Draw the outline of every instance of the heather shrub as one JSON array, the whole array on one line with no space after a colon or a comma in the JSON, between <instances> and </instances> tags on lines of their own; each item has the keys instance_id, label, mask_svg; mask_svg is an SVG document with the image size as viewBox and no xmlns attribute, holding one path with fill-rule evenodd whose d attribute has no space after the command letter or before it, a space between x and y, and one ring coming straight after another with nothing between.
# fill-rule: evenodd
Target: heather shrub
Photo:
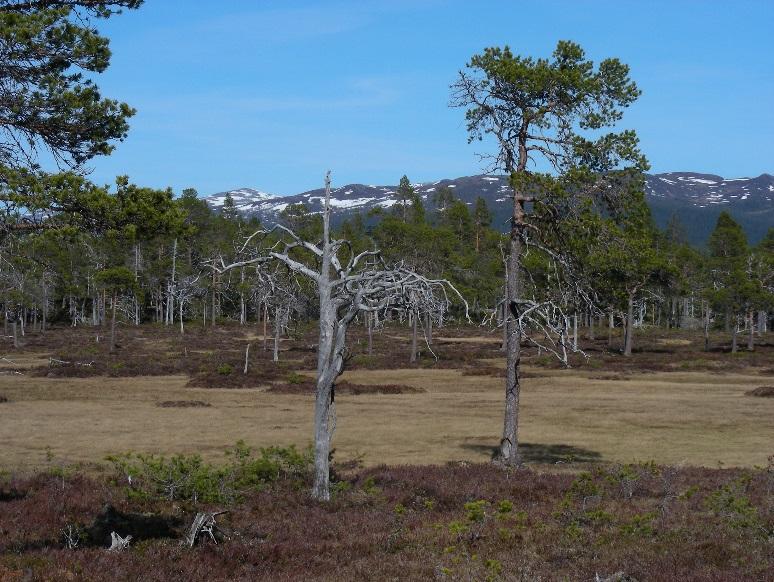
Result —
<instances>
[{"instance_id":1,"label":"heather shrub","mask_svg":"<svg viewBox=\"0 0 774 582\"><path fill-rule=\"evenodd\" d=\"M230 364L224 363L218 366L216 370L218 374L226 376L231 374L233 372L233 368Z\"/></svg>"},{"instance_id":2,"label":"heather shrub","mask_svg":"<svg viewBox=\"0 0 774 582\"><path fill-rule=\"evenodd\" d=\"M292 385L296 385L304 383L309 381L309 378L305 376L294 371L290 371L286 379L288 383Z\"/></svg>"},{"instance_id":3,"label":"heather shrub","mask_svg":"<svg viewBox=\"0 0 774 582\"><path fill-rule=\"evenodd\" d=\"M757 529L761 528L757 510L746 493L746 489L752 478L748 475L743 475L722 486L707 497L705 501L706 507L711 510L718 516L726 520L733 529Z\"/></svg>"}]
</instances>

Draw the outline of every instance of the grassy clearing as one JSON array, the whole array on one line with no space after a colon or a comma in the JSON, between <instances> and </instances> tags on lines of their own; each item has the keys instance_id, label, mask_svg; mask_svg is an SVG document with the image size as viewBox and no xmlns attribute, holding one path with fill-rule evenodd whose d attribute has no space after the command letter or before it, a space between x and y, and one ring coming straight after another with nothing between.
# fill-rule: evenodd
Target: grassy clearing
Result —
<instances>
[{"instance_id":1,"label":"grassy clearing","mask_svg":"<svg viewBox=\"0 0 774 582\"><path fill-rule=\"evenodd\" d=\"M0 373L0 393L6 400L0 409L0 466L12 470L32 470L43 467L52 453L59 462L93 462L111 453L132 450L160 453L199 452L208 458L241 438L254 446L308 444L312 431L312 383L316 363L314 330L299 330L284 342L279 365L252 338L257 329L232 326L191 330L182 338L171 328L152 326L121 328L118 353L111 356L93 328L58 328L45 335L27 335L23 350L6 350L5 355L23 375ZM703 353L698 333L639 333L636 354L628 359L607 348L607 338L582 342L592 357L565 371L544 355L526 350L523 385L521 434L527 463L555 463L575 459L609 462L643 460L709 466L750 466L763 464L774 449L774 399L744 397L744 393L772 383L774 344L769 337L759 341L756 353L726 354L721 335L711 338L716 350ZM364 329L354 328L349 341L353 352L337 398L338 420L334 444L339 458L362 456L367 466L385 462L417 464L488 460L501 432L504 360L499 349L499 337L468 327L435 330L435 358L425 351L417 364L408 363L408 331L392 327L374 335L374 354L367 354ZM48 356L74 362L94 361L94 366L48 366ZM200 401L211 406L189 407L158 407L159 402ZM245 347L252 342L249 374L242 374Z\"/></svg>"},{"instance_id":2,"label":"grassy clearing","mask_svg":"<svg viewBox=\"0 0 774 582\"><path fill-rule=\"evenodd\" d=\"M40 378L0 376L0 393L8 398L2 409L0 464L5 468L32 469L44 466L48 448L60 461L96 461L108 454L128 450L155 452L201 452L205 457L242 438L253 446L308 444L312 430L312 400L310 395L275 394L256 389L188 388L184 375L130 378ZM585 458L607 461L655 460L660 463L682 463L707 466L750 466L764 463L774 444L774 399L744 397L745 392L763 382L757 374L729 374L721 376L699 372L658 373L618 380L589 378L586 372L553 370L525 379L522 401L522 439L535 449L563 446ZM489 376L465 376L457 369L397 369L347 371L341 379L358 385L404 385L425 391L413 394L339 394L335 446L340 457L362 455L366 464L436 463L488 460L501 431L502 380ZM159 401L201 400L212 406L199 408L159 408ZM554 455L531 454L526 448L526 461L554 463L565 459Z\"/></svg>"}]
</instances>

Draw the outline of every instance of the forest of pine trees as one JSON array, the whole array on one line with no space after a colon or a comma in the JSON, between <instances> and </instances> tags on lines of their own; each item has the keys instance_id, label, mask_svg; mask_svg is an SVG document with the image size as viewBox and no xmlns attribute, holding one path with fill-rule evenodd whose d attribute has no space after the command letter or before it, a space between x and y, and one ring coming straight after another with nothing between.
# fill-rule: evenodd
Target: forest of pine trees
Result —
<instances>
[{"instance_id":1,"label":"forest of pine trees","mask_svg":"<svg viewBox=\"0 0 774 582\"><path fill-rule=\"evenodd\" d=\"M64 212L50 216L39 228L6 229L0 247L0 295L6 336L18 343L26 330L44 330L51 325L110 325L115 311L117 321L133 325L150 322L178 326L183 333L185 324L213 325L229 319L242 324L274 317L275 310L261 294L256 268L217 274L211 267L213 260L233 257L248 235L260 227L256 219L243 219L228 202L220 213L214 211L189 188L176 198L168 191L141 189L120 180L115 194L102 194L102 203L110 208L109 219ZM613 326L626 330L646 326L695 329L727 331L735 351L742 344L753 350L755 333L769 330L774 300L774 229L756 246L749 245L742 229L728 213L722 213L705 249L686 244L680 224L674 219L663 233L654 228L644 201L639 208L594 245L579 239L577 244L586 244L584 270L594 292L598 311L573 314L589 330ZM505 235L491 227L490 213L480 197L472 208L455 198L452 190L439 190L429 213L407 182L400 200L391 210L342 221L335 234L350 241L355 252L379 247L387 264L401 263L429 277L448 279L464 295L478 321L499 307L503 295ZM321 236L321 217L298 205L286 208L279 221L310 241ZM548 257L534 250L527 258L530 275L529 294L536 298L551 291L541 275L550 277ZM314 302L304 302L294 312L303 318L316 318Z\"/></svg>"}]
</instances>

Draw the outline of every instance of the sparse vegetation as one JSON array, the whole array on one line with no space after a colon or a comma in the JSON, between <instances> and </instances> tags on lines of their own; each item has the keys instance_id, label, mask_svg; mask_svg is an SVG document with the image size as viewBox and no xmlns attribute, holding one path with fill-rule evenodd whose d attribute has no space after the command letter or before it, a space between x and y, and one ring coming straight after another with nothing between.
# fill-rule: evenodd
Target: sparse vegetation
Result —
<instances>
[{"instance_id":1,"label":"sparse vegetation","mask_svg":"<svg viewBox=\"0 0 774 582\"><path fill-rule=\"evenodd\" d=\"M768 499L766 470L680 469L674 477L675 490L682 493L665 513L660 509L663 496L662 467L655 465L632 466L642 480L635 496L621 497L619 469L598 468L580 475L526 470L507 471L490 464L384 467L345 470L334 484L332 500L324 506L310 500L302 481L308 479L308 456L282 448L250 455L239 445L221 465L209 465L189 456L177 462L131 457L138 472L130 489L121 462L111 476L86 478L73 473L65 478L42 475L27 479L5 477L0 483L0 520L6 533L0 540L0 573L8 579L31 567L41 579L101 578L107 570L120 579L170 579L209 580L216 574L231 579L317 578L322 579L430 579L441 574L453 579L593 579L595 573L623 572L637 580L767 580L771 570L770 536L774 533L774 519ZM204 538L193 551L182 551L178 543L196 512L230 510L218 517L223 533L218 545ZM104 524L122 523L138 536L127 552L112 556L104 551ZM173 475L192 475L191 486L171 492L163 486L174 466ZM231 488L220 489L224 478Z\"/></svg>"}]
</instances>

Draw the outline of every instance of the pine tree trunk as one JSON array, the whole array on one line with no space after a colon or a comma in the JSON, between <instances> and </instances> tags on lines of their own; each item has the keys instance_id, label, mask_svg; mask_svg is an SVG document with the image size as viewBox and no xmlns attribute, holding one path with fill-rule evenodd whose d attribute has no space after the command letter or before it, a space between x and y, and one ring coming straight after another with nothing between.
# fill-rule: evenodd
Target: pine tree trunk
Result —
<instances>
[{"instance_id":1,"label":"pine tree trunk","mask_svg":"<svg viewBox=\"0 0 774 582\"><path fill-rule=\"evenodd\" d=\"M748 317L749 324L748 337L748 343L747 347L748 351L754 351L754 312L751 310Z\"/></svg>"},{"instance_id":2,"label":"pine tree trunk","mask_svg":"<svg viewBox=\"0 0 774 582\"><path fill-rule=\"evenodd\" d=\"M502 320L503 336L502 343L500 351L505 352L507 351L507 340L508 336L507 323L508 314L507 301L507 297L502 306Z\"/></svg>"},{"instance_id":3,"label":"pine tree trunk","mask_svg":"<svg viewBox=\"0 0 774 582\"><path fill-rule=\"evenodd\" d=\"M42 320L41 324L42 328L42 332L45 333L47 329L48 309L48 287L44 285L44 293L42 311Z\"/></svg>"},{"instance_id":4,"label":"pine tree trunk","mask_svg":"<svg viewBox=\"0 0 774 582\"><path fill-rule=\"evenodd\" d=\"M517 319L522 290L520 268L522 252L522 234L525 224L524 198L521 193L514 191L513 210L509 240L509 250L506 263L506 299L505 304L507 317L505 322L506 334L506 364L505 405L503 431L498 454L498 461L509 466L516 466L520 464L518 424L519 416L521 337ZM518 171L524 171L527 163L527 152L521 135Z\"/></svg>"},{"instance_id":5,"label":"pine tree trunk","mask_svg":"<svg viewBox=\"0 0 774 582\"><path fill-rule=\"evenodd\" d=\"M589 340L594 341L595 339L595 335L594 318L593 314L589 313L588 321L589 327L588 334Z\"/></svg>"},{"instance_id":6,"label":"pine tree trunk","mask_svg":"<svg viewBox=\"0 0 774 582\"><path fill-rule=\"evenodd\" d=\"M213 269L212 280L212 304L211 309L212 327L214 328L216 325L216 318L217 284L216 272Z\"/></svg>"},{"instance_id":7,"label":"pine tree trunk","mask_svg":"<svg viewBox=\"0 0 774 582\"><path fill-rule=\"evenodd\" d=\"M630 293L628 298L627 313L625 329L624 356L632 356L634 323L634 294Z\"/></svg>"},{"instance_id":8,"label":"pine tree trunk","mask_svg":"<svg viewBox=\"0 0 774 582\"><path fill-rule=\"evenodd\" d=\"M736 353L738 349L737 340L737 329L736 320L732 326L731 325L732 341L732 353Z\"/></svg>"},{"instance_id":9,"label":"pine tree trunk","mask_svg":"<svg viewBox=\"0 0 774 582\"><path fill-rule=\"evenodd\" d=\"M615 325L614 316L611 308L608 315L608 329L607 344L609 349L612 348L613 342L613 330Z\"/></svg>"},{"instance_id":10,"label":"pine tree trunk","mask_svg":"<svg viewBox=\"0 0 774 582\"><path fill-rule=\"evenodd\" d=\"M330 242L330 209L329 205L330 193L330 180L326 175L326 195L323 216L323 249L318 290L320 305L317 372L314 421L314 482L312 492L313 497L320 500L330 500L329 484L330 476L330 452L332 435L331 416L335 398L334 389L336 358L342 355L336 353L334 342L334 334L338 332L335 306L332 300L331 272L332 258L332 250Z\"/></svg>"},{"instance_id":11,"label":"pine tree trunk","mask_svg":"<svg viewBox=\"0 0 774 582\"><path fill-rule=\"evenodd\" d=\"M110 348L110 353L114 353L116 349L115 329L116 325L116 294L114 291L112 299L112 310L111 325Z\"/></svg>"},{"instance_id":12,"label":"pine tree trunk","mask_svg":"<svg viewBox=\"0 0 774 582\"><path fill-rule=\"evenodd\" d=\"M134 271L135 281L139 286L139 243L136 243L134 247L135 260L134 263ZM139 327L140 321L140 306L139 301L135 295L134 301L135 307L135 325Z\"/></svg>"},{"instance_id":13,"label":"pine tree trunk","mask_svg":"<svg viewBox=\"0 0 774 582\"><path fill-rule=\"evenodd\" d=\"M18 336L17 326L17 322L16 318L14 318L11 324L12 329L13 343L13 347L17 350L20 346Z\"/></svg>"},{"instance_id":14,"label":"pine tree trunk","mask_svg":"<svg viewBox=\"0 0 774 582\"><path fill-rule=\"evenodd\" d=\"M275 309L274 333L273 356L273 361L278 363L279 359L279 348L281 329L282 316L281 315L281 308L279 307Z\"/></svg>"},{"instance_id":15,"label":"pine tree trunk","mask_svg":"<svg viewBox=\"0 0 774 582\"><path fill-rule=\"evenodd\" d=\"M244 267L242 267L240 271L240 325L245 325L247 316L244 289L244 284L245 278Z\"/></svg>"},{"instance_id":16,"label":"pine tree trunk","mask_svg":"<svg viewBox=\"0 0 774 582\"><path fill-rule=\"evenodd\" d=\"M710 326L711 310L710 306L708 301L705 306L704 323L704 351L709 351L710 347L709 332Z\"/></svg>"},{"instance_id":17,"label":"pine tree trunk","mask_svg":"<svg viewBox=\"0 0 774 582\"><path fill-rule=\"evenodd\" d=\"M573 313L573 350L577 352L578 346L578 318L577 313Z\"/></svg>"},{"instance_id":18,"label":"pine tree trunk","mask_svg":"<svg viewBox=\"0 0 774 582\"><path fill-rule=\"evenodd\" d=\"M268 309L268 304L264 303L263 327L263 351L267 351L267 331Z\"/></svg>"},{"instance_id":19,"label":"pine tree trunk","mask_svg":"<svg viewBox=\"0 0 774 582\"><path fill-rule=\"evenodd\" d=\"M368 344L367 351L368 355L372 355L373 349L373 314L369 312L366 312L367 327L368 335Z\"/></svg>"}]
</instances>

